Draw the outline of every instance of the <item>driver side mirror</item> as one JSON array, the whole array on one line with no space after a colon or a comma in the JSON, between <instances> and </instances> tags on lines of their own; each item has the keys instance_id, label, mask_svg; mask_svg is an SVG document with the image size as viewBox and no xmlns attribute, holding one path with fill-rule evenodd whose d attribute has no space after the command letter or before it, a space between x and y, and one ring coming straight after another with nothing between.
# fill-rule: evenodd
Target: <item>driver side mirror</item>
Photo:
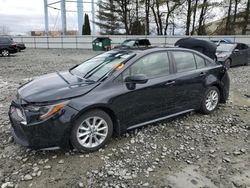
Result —
<instances>
[{"instance_id":1,"label":"driver side mirror","mask_svg":"<svg viewBox=\"0 0 250 188\"><path fill-rule=\"evenodd\" d=\"M234 49L234 53L237 53L241 50L238 49Z\"/></svg>"},{"instance_id":2,"label":"driver side mirror","mask_svg":"<svg viewBox=\"0 0 250 188\"><path fill-rule=\"evenodd\" d=\"M136 74L138 75L134 75L126 77L125 80L124 80L128 89L133 90L136 88L136 84L144 84L148 82L148 80L146 76L142 74Z\"/></svg>"}]
</instances>

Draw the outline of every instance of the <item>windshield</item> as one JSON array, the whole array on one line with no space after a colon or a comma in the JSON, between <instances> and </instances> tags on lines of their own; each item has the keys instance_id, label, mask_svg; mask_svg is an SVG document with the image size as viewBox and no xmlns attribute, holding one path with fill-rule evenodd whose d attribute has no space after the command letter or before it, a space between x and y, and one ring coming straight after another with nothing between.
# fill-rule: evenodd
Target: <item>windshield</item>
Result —
<instances>
[{"instance_id":1,"label":"windshield","mask_svg":"<svg viewBox=\"0 0 250 188\"><path fill-rule=\"evenodd\" d=\"M107 52L92 58L84 62L78 66L69 71L73 74L74 74L86 79L96 81L98 80L116 68L122 63L126 60L135 55L135 53L130 51L110 51L108 52Z\"/></svg>"},{"instance_id":2,"label":"windshield","mask_svg":"<svg viewBox=\"0 0 250 188\"><path fill-rule=\"evenodd\" d=\"M229 52L233 51L234 47L235 49L235 44L220 44L217 48L217 52Z\"/></svg>"},{"instance_id":3,"label":"windshield","mask_svg":"<svg viewBox=\"0 0 250 188\"><path fill-rule=\"evenodd\" d=\"M134 40L126 40L120 45L125 46L130 46L130 47L134 46L135 42Z\"/></svg>"}]
</instances>

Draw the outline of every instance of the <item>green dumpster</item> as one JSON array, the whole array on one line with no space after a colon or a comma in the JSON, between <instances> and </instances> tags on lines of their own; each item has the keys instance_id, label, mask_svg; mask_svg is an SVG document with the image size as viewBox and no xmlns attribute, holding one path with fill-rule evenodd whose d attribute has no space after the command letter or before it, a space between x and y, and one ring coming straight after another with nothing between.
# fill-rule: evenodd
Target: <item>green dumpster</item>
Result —
<instances>
[{"instance_id":1,"label":"green dumpster","mask_svg":"<svg viewBox=\"0 0 250 188\"><path fill-rule=\"evenodd\" d=\"M107 37L99 37L92 41L93 49L95 51L107 51L111 49L111 39Z\"/></svg>"}]
</instances>

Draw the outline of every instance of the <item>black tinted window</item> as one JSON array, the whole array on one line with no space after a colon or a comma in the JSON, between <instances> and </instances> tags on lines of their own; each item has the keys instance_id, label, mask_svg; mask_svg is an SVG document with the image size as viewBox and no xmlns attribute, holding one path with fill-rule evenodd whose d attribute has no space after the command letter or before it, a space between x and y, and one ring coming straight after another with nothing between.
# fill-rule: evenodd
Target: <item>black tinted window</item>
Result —
<instances>
[{"instance_id":1,"label":"black tinted window","mask_svg":"<svg viewBox=\"0 0 250 188\"><path fill-rule=\"evenodd\" d=\"M249 48L246 44L242 44L242 49L248 49Z\"/></svg>"},{"instance_id":2,"label":"black tinted window","mask_svg":"<svg viewBox=\"0 0 250 188\"><path fill-rule=\"evenodd\" d=\"M195 61L194 56L192 53L188 52L174 51L176 52L172 52L176 63L177 72L184 72L196 69L196 65Z\"/></svg>"},{"instance_id":3,"label":"black tinted window","mask_svg":"<svg viewBox=\"0 0 250 188\"><path fill-rule=\"evenodd\" d=\"M146 45L144 46L150 45L150 44L149 40L145 40L147 39L143 40L139 40L139 45Z\"/></svg>"},{"instance_id":4,"label":"black tinted window","mask_svg":"<svg viewBox=\"0 0 250 188\"><path fill-rule=\"evenodd\" d=\"M194 55L195 57L196 64L198 69L201 68L205 67L206 66L204 58L201 57L197 55Z\"/></svg>"},{"instance_id":5,"label":"black tinted window","mask_svg":"<svg viewBox=\"0 0 250 188\"><path fill-rule=\"evenodd\" d=\"M237 43L236 49L242 50L246 49L244 44L240 44L242 43L238 44Z\"/></svg>"},{"instance_id":6,"label":"black tinted window","mask_svg":"<svg viewBox=\"0 0 250 188\"><path fill-rule=\"evenodd\" d=\"M169 61L167 52L158 52L160 53L156 53L150 54L142 58L129 67L128 69L124 71L123 75L124 79L128 76L140 74L144 74L147 78L154 78L169 74Z\"/></svg>"},{"instance_id":7,"label":"black tinted window","mask_svg":"<svg viewBox=\"0 0 250 188\"><path fill-rule=\"evenodd\" d=\"M0 38L0 43L9 43L10 41L10 39L6 38Z\"/></svg>"}]
</instances>

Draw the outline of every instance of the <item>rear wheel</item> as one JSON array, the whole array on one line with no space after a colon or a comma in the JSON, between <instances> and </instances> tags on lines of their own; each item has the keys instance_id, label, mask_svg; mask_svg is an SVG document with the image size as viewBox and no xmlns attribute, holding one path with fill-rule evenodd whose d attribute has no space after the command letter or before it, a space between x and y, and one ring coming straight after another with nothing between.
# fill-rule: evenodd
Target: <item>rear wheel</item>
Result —
<instances>
[{"instance_id":1,"label":"rear wheel","mask_svg":"<svg viewBox=\"0 0 250 188\"><path fill-rule=\"evenodd\" d=\"M8 50L7 49L3 49L1 52L2 56L5 57L9 56L10 54Z\"/></svg>"},{"instance_id":2,"label":"rear wheel","mask_svg":"<svg viewBox=\"0 0 250 188\"><path fill-rule=\"evenodd\" d=\"M248 66L249 64L250 59L243 65Z\"/></svg>"},{"instance_id":3,"label":"rear wheel","mask_svg":"<svg viewBox=\"0 0 250 188\"><path fill-rule=\"evenodd\" d=\"M230 69L232 61L230 59L226 59L226 62L225 60L224 65L227 70Z\"/></svg>"},{"instance_id":4,"label":"rear wheel","mask_svg":"<svg viewBox=\"0 0 250 188\"><path fill-rule=\"evenodd\" d=\"M211 113L215 110L217 109L219 103L220 97L220 93L217 87L213 86L211 87L209 87L206 91L203 99L202 102L200 111L205 114L207 114Z\"/></svg>"},{"instance_id":5,"label":"rear wheel","mask_svg":"<svg viewBox=\"0 0 250 188\"><path fill-rule=\"evenodd\" d=\"M109 139L111 138L113 131L113 124L111 119L109 115L103 111L99 110L94 110L84 114L77 120L73 126L73 128L71 134L71 142L72 144L77 150L82 151L86 151L88 152L95 151L104 146Z\"/></svg>"}]
</instances>

